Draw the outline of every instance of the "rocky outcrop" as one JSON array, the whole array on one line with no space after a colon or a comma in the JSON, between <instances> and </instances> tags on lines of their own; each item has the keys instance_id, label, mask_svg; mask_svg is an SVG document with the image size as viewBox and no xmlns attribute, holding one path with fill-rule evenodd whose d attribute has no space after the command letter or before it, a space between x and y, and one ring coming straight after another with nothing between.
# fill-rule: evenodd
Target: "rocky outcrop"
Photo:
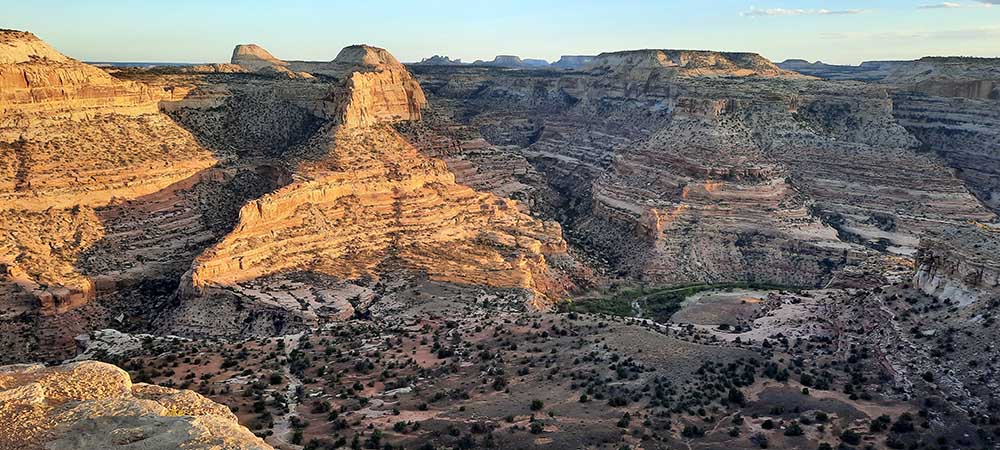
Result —
<instances>
[{"instance_id":1,"label":"rocky outcrop","mask_svg":"<svg viewBox=\"0 0 1000 450\"><path fill-rule=\"evenodd\" d=\"M346 47L341 50L333 61L334 63L349 67L355 70L384 70L389 69L394 70L405 69L402 65L391 53L384 49L364 44L359 44Z\"/></svg>"},{"instance_id":2,"label":"rocky outcrop","mask_svg":"<svg viewBox=\"0 0 1000 450\"><path fill-rule=\"evenodd\" d=\"M592 62L595 56L575 55L562 55L559 60L549 65L553 68L564 69L579 69L584 67L588 64Z\"/></svg>"},{"instance_id":3,"label":"rocky outcrop","mask_svg":"<svg viewBox=\"0 0 1000 450\"><path fill-rule=\"evenodd\" d=\"M401 121L420 120L420 109L426 104L426 99L418 83L405 71L393 69L374 72L354 72L347 81L343 89L334 94L338 102L338 120L347 127L366 127L381 123L389 123Z\"/></svg>"},{"instance_id":4,"label":"rocky outcrop","mask_svg":"<svg viewBox=\"0 0 1000 450\"><path fill-rule=\"evenodd\" d=\"M216 163L214 156L195 141L191 134L157 111L157 101L166 96L164 92L136 82L118 80L99 69L61 55L29 33L6 31L0 33L0 72L6 73L0 93L0 157L0 222L4 231L0 238L0 263L7 267L6 275L0 273L0 283L12 283L37 298L39 311L53 314L77 307L95 296L102 284L94 275L81 273L76 261L87 248L103 238L107 230L94 208L149 195L190 178Z\"/></svg>"},{"instance_id":5,"label":"rocky outcrop","mask_svg":"<svg viewBox=\"0 0 1000 450\"><path fill-rule=\"evenodd\" d=\"M549 64L546 60L540 59L523 59L515 55L499 55L490 61L486 61L478 60L473 63L475 65L506 68L512 69L541 68L547 67Z\"/></svg>"},{"instance_id":6,"label":"rocky outcrop","mask_svg":"<svg viewBox=\"0 0 1000 450\"><path fill-rule=\"evenodd\" d=\"M235 47L231 59L231 64L239 65L253 72L266 68L276 66L283 67L287 67L288 63L278 59L271 54L265 49L255 44L240 44Z\"/></svg>"},{"instance_id":7,"label":"rocky outcrop","mask_svg":"<svg viewBox=\"0 0 1000 450\"><path fill-rule=\"evenodd\" d=\"M301 78L305 79L312 78L311 74L293 70L288 62L276 58L263 48L255 44L240 44L235 47L233 53L231 60L231 64L241 67L247 71L259 74L281 78L288 78L292 79ZM231 70L227 67L214 67L223 71Z\"/></svg>"},{"instance_id":8,"label":"rocky outcrop","mask_svg":"<svg viewBox=\"0 0 1000 450\"><path fill-rule=\"evenodd\" d=\"M585 68L592 72L622 76L626 78L645 78L654 73L665 71L690 76L726 76L745 77L749 76L770 77L787 77L800 76L794 72L783 70L770 61L755 53L741 53L683 50L633 50L617 52L603 53L594 58Z\"/></svg>"},{"instance_id":9,"label":"rocky outcrop","mask_svg":"<svg viewBox=\"0 0 1000 450\"><path fill-rule=\"evenodd\" d=\"M957 227L927 238L923 240L916 258L916 270L913 277L914 284L923 291L942 300L949 300L965 307L980 300L996 299L1000 291L1000 228L987 225Z\"/></svg>"},{"instance_id":10,"label":"rocky outcrop","mask_svg":"<svg viewBox=\"0 0 1000 450\"><path fill-rule=\"evenodd\" d=\"M96 362L79 362L48 368L41 365L0 366L0 449L102 449L113 448L174 449L272 449L269 445L238 424L236 416L225 406L216 403L192 391L171 389L142 383L133 384L127 372L109 364Z\"/></svg>"},{"instance_id":11,"label":"rocky outcrop","mask_svg":"<svg viewBox=\"0 0 1000 450\"><path fill-rule=\"evenodd\" d=\"M419 120L421 109L427 102L423 92L418 83L398 60L384 49L361 45L344 48L333 62L353 70L342 87L333 93L332 98L337 105L337 120L346 127L366 127L382 123Z\"/></svg>"},{"instance_id":12,"label":"rocky outcrop","mask_svg":"<svg viewBox=\"0 0 1000 450\"><path fill-rule=\"evenodd\" d=\"M429 58L424 58L419 62L413 64L418 65L459 65L463 64L461 59L452 59L447 56L435 55Z\"/></svg>"},{"instance_id":13,"label":"rocky outcrop","mask_svg":"<svg viewBox=\"0 0 1000 450\"><path fill-rule=\"evenodd\" d=\"M233 232L196 259L182 285L182 305L169 319L164 328L186 333L265 334L307 326L323 318L346 318L365 305L342 294L380 279L386 273L407 273L445 282L499 288L518 288L535 294L534 307L546 308L565 291L565 281L548 267L548 259L565 257L566 247L557 223L540 221L523 213L516 203L457 184L446 163L422 154L390 125L398 122L418 120L425 101L421 88L403 66L384 50L366 46L353 46L343 50L333 63L339 71L351 66L355 70L328 98L338 112L308 140L287 151L284 156L293 167L293 182L242 207ZM219 326L213 321L228 313L242 318ZM302 286L304 290L287 296L282 286Z\"/></svg>"},{"instance_id":14,"label":"rocky outcrop","mask_svg":"<svg viewBox=\"0 0 1000 450\"><path fill-rule=\"evenodd\" d=\"M936 153L957 171L957 175L981 201L995 212L1000 212L1000 109L997 101L928 95L922 93L898 92L893 95L893 114L902 125L920 140L925 149Z\"/></svg>"},{"instance_id":15,"label":"rocky outcrop","mask_svg":"<svg viewBox=\"0 0 1000 450\"><path fill-rule=\"evenodd\" d=\"M163 95L142 84L118 81L102 70L64 56L30 33L10 30L0 30L0 127L16 126L20 114L45 112L50 115L57 114L78 118L89 117L112 109L117 113L142 114L156 111L156 101ZM9 135L0 134L3 138L10 139Z\"/></svg>"}]
</instances>

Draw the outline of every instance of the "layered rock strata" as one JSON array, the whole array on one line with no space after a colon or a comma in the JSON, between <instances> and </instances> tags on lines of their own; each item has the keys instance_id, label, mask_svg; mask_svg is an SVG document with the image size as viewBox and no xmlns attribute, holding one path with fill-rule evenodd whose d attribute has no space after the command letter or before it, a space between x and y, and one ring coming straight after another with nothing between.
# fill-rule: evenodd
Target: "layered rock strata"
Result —
<instances>
[{"instance_id":1,"label":"layered rock strata","mask_svg":"<svg viewBox=\"0 0 1000 450\"><path fill-rule=\"evenodd\" d=\"M954 228L924 239L916 258L917 264L913 279L915 285L921 290L942 300L949 300L961 306L966 306L979 301L994 300L1000 292L1000 228L987 225L974 225Z\"/></svg>"},{"instance_id":2,"label":"layered rock strata","mask_svg":"<svg viewBox=\"0 0 1000 450\"><path fill-rule=\"evenodd\" d=\"M265 49L255 44L240 44L235 47L231 59L231 64L239 67L246 71L264 75L289 78L312 78L309 74L292 70L289 63L278 59L272 55ZM223 67L218 67L217 69L229 70Z\"/></svg>"},{"instance_id":3,"label":"layered rock strata","mask_svg":"<svg viewBox=\"0 0 1000 450\"><path fill-rule=\"evenodd\" d=\"M5 164L0 165L0 222L4 231L0 238L0 263L7 267L5 282L13 282L39 299L43 311L58 311L83 303L99 290L98 281L78 268L76 259L90 246L104 237L106 225L94 208L148 196L189 179L217 163L214 155L197 143L193 136L157 110L158 101L168 94L140 83L117 80L99 69L61 55L29 33L6 31L0 33L0 72L4 73L0 93L0 156Z\"/></svg>"},{"instance_id":4,"label":"layered rock strata","mask_svg":"<svg viewBox=\"0 0 1000 450\"><path fill-rule=\"evenodd\" d=\"M692 53L684 66L684 51L637 51L609 55L595 60L588 75L567 73L556 76L513 74L469 68L420 69L421 82L433 93L432 103L458 121L477 127L490 144L515 146L541 174L548 187L533 192L558 194L539 196L537 208L561 220L571 241L594 253L622 275L657 282L745 280L808 285L822 284L837 267L864 259L871 250L913 255L923 234L972 220L988 222L996 218L975 199L942 159L921 150L921 143L893 118L893 101L883 88L855 83L828 83L790 74L755 56Z\"/></svg>"},{"instance_id":5,"label":"layered rock strata","mask_svg":"<svg viewBox=\"0 0 1000 450\"><path fill-rule=\"evenodd\" d=\"M647 77L651 73L666 70L678 74L695 76L720 75L741 77L752 76L774 77L779 76L787 77L798 75L794 72L783 70L770 61L755 53L735 53L689 50L662 50L649 49L603 53L597 56L583 68L588 71L630 77Z\"/></svg>"},{"instance_id":6,"label":"layered rock strata","mask_svg":"<svg viewBox=\"0 0 1000 450\"><path fill-rule=\"evenodd\" d=\"M116 112L145 113L156 111L156 102L160 94L141 84L117 81L100 69L80 62L61 54L30 33L11 30L0 30L0 127L12 127L24 122L22 114L45 112L50 116L57 115L79 118L90 117L112 107ZM5 133L3 138L10 139L10 135Z\"/></svg>"},{"instance_id":7,"label":"layered rock strata","mask_svg":"<svg viewBox=\"0 0 1000 450\"><path fill-rule=\"evenodd\" d=\"M936 153L957 171L958 175L978 198L995 212L1000 212L1000 102L993 100L983 100L925 95L921 93L898 92L893 95L893 114L902 125L921 141L925 149Z\"/></svg>"},{"instance_id":8,"label":"layered rock strata","mask_svg":"<svg viewBox=\"0 0 1000 450\"><path fill-rule=\"evenodd\" d=\"M174 449L269 449L273 448L241 425L228 407L216 403L192 391L171 389L142 383L133 384L127 372L109 364L96 362L81 362L46 368L41 365L0 366L0 449L102 449L113 448Z\"/></svg>"},{"instance_id":9,"label":"layered rock strata","mask_svg":"<svg viewBox=\"0 0 1000 450\"><path fill-rule=\"evenodd\" d=\"M402 65L384 50L354 45L343 50L334 62L339 69L356 68L330 95L327 122L306 141L293 146L283 154L293 173L294 182L243 206L233 232L196 259L182 286L180 310L171 314L166 327L186 332L273 333L311 323L321 317L348 317L365 301L349 301L343 294L392 272L416 273L436 281L501 288L520 288L537 294L532 305L545 308L564 291L563 280L548 268L547 258L564 256L566 249L558 223L538 221L520 211L515 201L500 198L460 185L443 161L423 155L390 125L419 119L425 101L422 90ZM207 325L216 320L219 307L241 319L222 327ZM302 286L288 291L281 286Z\"/></svg>"},{"instance_id":10,"label":"layered rock strata","mask_svg":"<svg viewBox=\"0 0 1000 450\"><path fill-rule=\"evenodd\" d=\"M591 62L596 57L591 55L587 56L583 55L562 55L558 61L552 63L550 66L554 68L563 69L568 69L573 70L582 68Z\"/></svg>"}]
</instances>

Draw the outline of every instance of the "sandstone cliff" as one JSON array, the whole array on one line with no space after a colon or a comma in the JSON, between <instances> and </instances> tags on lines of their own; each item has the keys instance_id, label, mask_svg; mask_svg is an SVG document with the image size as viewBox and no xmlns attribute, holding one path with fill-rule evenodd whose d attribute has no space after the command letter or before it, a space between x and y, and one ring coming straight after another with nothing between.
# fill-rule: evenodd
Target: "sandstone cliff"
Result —
<instances>
[{"instance_id":1,"label":"sandstone cliff","mask_svg":"<svg viewBox=\"0 0 1000 450\"><path fill-rule=\"evenodd\" d=\"M78 62L59 53L30 33L10 30L0 30L0 127L15 125L19 113L46 111L50 114L58 113L76 117L88 117L113 107L117 112L146 113L155 111L160 94L141 84L117 81L100 69Z\"/></svg>"},{"instance_id":2,"label":"sandstone cliff","mask_svg":"<svg viewBox=\"0 0 1000 450\"><path fill-rule=\"evenodd\" d=\"M338 98L338 120L347 127L365 127L383 123L402 121L420 120L420 109L427 103L418 83L403 69L392 68L374 72L353 72L343 89L333 95Z\"/></svg>"},{"instance_id":3,"label":"sandstone cliff","mask_svg":"<svg viewBox=\"0 0 1000 450\"><path fill-rule=\"evenodd\" d=\"M390 125L397 122L419 120L426 101L422 90L406 69L387 51L367 46L350 46L338 55L330 70L354 70L326 97L335 112L308 140L293 146L283 154L292 168L294 182L243 206L233 232L196 259L182 286L183 301L180 309L169 317L168 329L196 333L268 333L313 322L320 317L351 317L355 307L365 306L341 297L348 284L377 280L387 273L410 273L445 282L499 288L516 288L537 294L533 306L545 308L565 290L560 276L549 269L547 258L564 256L566 249L558 223L535 220L518 209L517 203L459 185L445 163L423 155ZM225 326L206 326L223 306L241 304L230 311L248 320ZM285 294L281 286L308 286L307 291Z\"/></svg>"},{"instance_id":4,"label":"sandstone cliff","mask_svg":"<svg viewBox=\"0 0 1000 450\"><path fill-rule=\"evenodd\" d=\"M573 55L562 55L558 61L552 63L550 67L562 69L581 69L594 60L595 56Z\"/></svg>"},{"instance_id":5,"label":"sandstone cliff","mask_svg":"<svg viewBox=\"0 0 1000 450\"><path fill-rule=\"evenodd\" d=\"M108 364L96 362L82 362L47 368L41 365L0 366L0 449L26 449L73 450L119 448L166 449L272 449L269 445L238 424L236 416L226 406L218 404L192 391L171 389L141 383L133 384L127 372Z\"/></svg>"},{"instance_id":6,"label":"sandstone cliff","mask_svg":"<svg viewBox=\"0 0 1000 450\"><path fill-rule=\"evenodd\" d=\"M691 76L699 76L714 75L744 77L749 76L774 77L780 76L791 77L800 75L779 68L770 61L755 53L739 53L689 50L655 50L649 49L603 53L597 56L583 68L590 71L628 77L646 77L655 72L666 71Z\"/></svg>"},{"instance_id":7,"label":"sandstone cliff","mask_svg":"<svg viewBox=\"0 0 1000 450\"><path fill-rule=\"evenodd\" d=\"M504 146L527 158L545 181L531 190L533 209L560 217L570 241L606 260L610 271L656 283L745 280L808 285L821 284L842 265L855 263L874 250L913 256L922 235L970 220L996 221L941 158L921 150L921 143L894 118L893 100L882 87L853 83L834 83L794 76L674 76L685 71L668 52L638 51L609 55L588 74L565 73L558 77L478 71L468 67L417 71L431 96L433 114L447 114L479 130L491 145ZM758 68L775 75L770 63L751 57L691 63L693 74ZM470 154L470 150L453 149L451 159ZM738 60L736 69L721 69Z\"/></svg>"},{"instance_id":8,"label":"sandstone cliff","mask_svg":"<svg viewBox=\"0 0 1000 450\"><path fill-rule=\"evenodd\" d=\"M231 59L231 64L242 68L247 71L259 74L282 78L311 78L312 76L306 73L294 71L290 68L290 63L276 58L263 48L255 44L240 44L235 47ZM219 69L230 72L230 68L218 67L214 69Z\"/></svg>"},{"instance_id":9,"label":"sandstone cliff","mask_svg":"<svg viewBox=\"0 0 1000 450\"><path fill-rule=\"evenodd\" d=\"M65 324L54 317L85 305L98 294L116 291L115 285L163 271L160 260L176 258L191 241L204 237L204 229L185 229L166 215L137 227L144 219L118 213L129 202L145 203L145 212L181 209L176 193L197 183L217 161L215 155L198 143L192 134L158 111L158 102L169 93L142 83L117 79L98 69L60 54L27 32L0 31L0 71L6 74L0 92L0 212L0 304L11 321L0 324L13 338L4 342L4 349L19 354L32 349L20 337L41 341L50 338L71 346L72 335L89 322L79 316ZM189 241L153 244L150 235L189 236ZM83 262L93 256L102 262L96 265ZM34 327L32 332L13 331L26 326ZM103 258L94 254L96 247L106 254ZM157 246L155 253L138 250ZM54 318L33 320L37 314ZM187 212L172 218L182 219Z\"/></svg>"},{"instance_id":10,"label":"sandstone cliff","mask_svg":"<svg viewBox=\"0 0 1000 450\"><path fill-rule=\"evenodd\" d=\"M255 44L240 44L235 47L231 59L231 63L242 66L251 71L257 71L264 68L274 66L288 66L287 62L278 59L272 55L265 49Z\"/></svg>"},{"instance_id":11,"label":"sandstone cliff","mask_svg":"<svg viewBox=\"0 0 1000 450\"><path fill-rule=\"evenodd\" d=\"M897 120L920 140L925 149L934 151L952 167L957 169L957 174L981 201L995 212L1000 212L1000 110L998 101L969 98L956 98L961 96L939 96L901 91L893 94L893 113Z\"/></svg>"},{"instance_id":12,"label":"sandstone cliff","mask_svg":"<svg viewBox=\"0 0 1000 450\"><path fill-rule=\"evenodd\" d=\"M164 96L144 84L114 79L103 71L61 55L29 33L5 31L0 34L0 71L7 74L0 89L0 155L5 163L0 169L0 221L5 232L0 238L0 262L17 269L16 283L39 295L44 291L61 298L64 286L71 295L93 296L93 282L81 276L73 266L75 256L104 235L103 227L92 209L116 200L134 199L154 193L212 166L216 158L197 143L191 135L157 111L157 100Z\"/></svg>"},{"instance_id":13,"label":"sandstone cliff","mask_svg":"<svg viewBox=\"0 0 1000 450\"><path fill-rule=\"evenodd\" d=\"M1000 291L1000 229L987 225L972 225L953 228L923 240L916 258L917 264L913 279L916 286L928 294L943 300L949 300L965 307L980 300L992 300Z\"/></svg>"}]
</instances>

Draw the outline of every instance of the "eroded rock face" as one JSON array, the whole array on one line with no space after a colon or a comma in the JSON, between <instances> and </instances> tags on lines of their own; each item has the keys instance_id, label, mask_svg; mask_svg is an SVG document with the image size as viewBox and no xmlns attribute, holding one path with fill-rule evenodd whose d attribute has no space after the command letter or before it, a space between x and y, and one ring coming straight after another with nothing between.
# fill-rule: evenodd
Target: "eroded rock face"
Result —
<instances>
[{"instance_id":1,"label":"eroded rock face","mask_svg":"<svg viewBox=\"0 0 1000 450\"><path fill-rule=\"evenodd\" d=\"M939 96L908 92L898 92L893 95L893 113L897 120L921 141L925 149L935 152L951 166L957 170L958 175L978 198L995 212L1000 212L1000 101Z\"/></svg>"},{"instance_id":2,"label":"eroded rock face","mask_svg":"<svg viewBox=\"0 0 1000 450\"><path fill-rule=\"evenodd\" d=\"M0 264L7 268L0 275L0 282L16 293L7 298L16 298L26 293L39 310L50 315L81 306L107 286L107 281L79 268L78 260L89 247L107 236L107 222L96 209L117 202L145 197L187 180L217 163L214 155L197 143L191 134L157 111L157 103L168 94L143 84L115 79L102 70L61 55L29 33L0 31L0 160L0 226L5 231L0 237Z\"/></svg>"},{"instance_id":3,"label":"eroded rock face","mask_svg":"<svg viewBox=\"0 0 1000 450\"><path fill-rule=\"evenodd\" d=\"M346 318L368 303L346 294L363 284L389 273L418 273L436 281L500 288L517 288L535 294L534 307L547 307L564 292L566 281L549 269L547 258L565 258L566 248L558 223L535 220L523 212L513 200L498 198L456 183L455 176L444 162L425 156L391 125L420 119L426 101L422 90L406 69L386 51L367 46L349 46L326 69L354 71L325 98L334 112L308 140L292 146L282 156L291 169L294 182L243 206L233 232L198 258L183 281L181 308L168 319L164 328L189 333L237 333L268 334L313 323L319 318ZM193 121L202 112L175 112ZM240 319L217 324L219 317L235 316ZM287 286L302 286L286 295Z\"/></svg>"},{"instance_id":4,"label":"eroded rock face","mask_svg":"<svg viewBox=\"0 0 1000 450\"><path fill-rule=\"evenodd\" d=\"M926 293L942 300L949 300L961 306L966 306L981 300L995 299L1000 290L1000 229L987 225L955 227L935 236L930 236L921 242L921 246L916 258L916 270L913 278L915 285Z\"/></svg>"},{"instance_id":5,"label":"eroded rock face","mask_svg":"<svg viewBox=\"0 0 1000 450\"><path fill-rule=\"evenodd\" d=\"M375 72L354 72L347 82L344 90L334 95L346 97L346 101L337 99L341 102L338 114L340 123L347 127L367 127L382 123L419 120L421 108L427 103L418 83L403 69L387 69Z\"/></svg>"},{"instance_id":6,"label":"eroded rock face","mask_svg":"<svg viewBox=\"0 0 1000 450\"><path fill-rule=\"evenodd\" d=\"M547 186L533 190L535 208L560 218L571 241L607 260L610 271L657 283L742 280L811 285L824 283L838 267L860 261L872 250L913 256L922 235L971 220L990 222L996 217L972 196L943 160L920 149L921 143L893 117L893 101L882 87L856 83L831 83L788 75L756 57L731 58L694 52L683 66L683 52L634 51L598 58L590 75L534 76L464 68L418 69L422 84L431 92L432 109L478 129L491 145L508 146L531 162ZM722 71L749 74L757 69L776 76L716 77ZM461 148L449 150L452 159L472 152Z\"/></svg>"},{"instance_id":7,"label":"eroded rock face","mask_svg":"<svg viewBox=\"0 0 1000 450\"><path fill-rule=\"evenodd\" d=\"M192 391L171 389L147 384L133 384L127 372L110 364L88 361L47 368L41 365L0 366L0 433L3 437L0 447L7 449L92 449L123 448L162 449L272 449L269 445L238 424L236 416L226 406L218 404Z\"/></svg>"},{"instance_id":8,"label":"eroded rock face","mask_svg":"<svg viewBox=\"0 0 1000 450\"><path fill-rule=\"evenodd\" d=\"M271 54L265 49L255 44L240 44L235 47L230 63L242 66L251 71L255 71L272 66L288 66L286 62L278 59Z\"/></svg>"},{"instance_id":9,"label":"eroded rock face","mask_svg":"<svg viewBox=\"0 0 1000 450\"><path fill-rule=\"evenodd\" d=\"M113 108L116 112L136 114L156 111L156 102L162 95L141 84L117 81L100 69L79 62L61 54L30 33L10 30L0 30L0 127L17 126L23 119L21 114L45 111L48 115L59 114L77 118L90 117Z\"/></svg>"},{"instance_id":10,"label":"eroded rock face","mask_svg":"<svg viewBox=\"0 0 1000 450\"><path fill-rule=\"evenodd\" d=\"M634 50L627 51L603 53L597 56L584 67L588 71L613 74L626 77L646 77L653 72L666 70L685 75L702 76L706 75L747 76L795 76L795 73L781 69L765 58L755 53L735 53L687 50Z\"/></svg>"},{"instance_id":11,"label":"eroded rock face","mask_svg":"<svg viewBox=\"0 0 1000 450\"><path fill-rule=\"evenodd\" d=\"M250 72L280 78L313 78L307 73L292 71L288 62L278 59L263 48L255 44L240 44L235 47L231 60L231 64ZM230 68L218 65L200 70L215 72L233 72Z\"/></svg>"}]
</instances>

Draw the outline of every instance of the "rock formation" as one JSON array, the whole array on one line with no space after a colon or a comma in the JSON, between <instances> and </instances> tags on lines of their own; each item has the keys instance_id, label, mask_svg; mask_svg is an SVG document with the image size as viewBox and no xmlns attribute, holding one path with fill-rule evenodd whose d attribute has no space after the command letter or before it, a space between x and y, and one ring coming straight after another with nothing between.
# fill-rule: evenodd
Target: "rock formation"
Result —
<instances>
[{"instance_id":1,"label":"rock formation","mask_svg":"<svg viewBox=\"0 0 1000 450\"><path fill-rule=\"evenodd\" d=\"M446 163L423 155L390 125L394 123L419 120L426 101L419 85L399 62L383 49L361 45L344 48L334 61L320 70L351 72L323 99L327 105L313 108L327 122L304 141L287 149L281 157L292 167L293 182L243 206L233 232L197 258L183 282L181 307L171 314L164 328L189 333L271 333L317 321L317 317L350 317L360 304L350 302L342 294L388 273L412 273L445 282L500 288L516 288L537 294L533 305L544 309L563 293L565 282L548 267L548 257L560 258L567 252L558 223L535 220L521 211L516 203L457 184ZM289 296L280 286L300 284L308 290ZM228 321L223 325L207 325L231 313L247 321ZM180 109L176 114L191 117L218 112Z\"/></svg>"},{"instance_id":2,"label":"rock formation","mask_svg":"<svg viewBox=\"0 0 1000 450\"><path fill-rule=\"evenodd\" d=\"M719 75L740 77L753 76L767 77L794 76L794 72L783 70L758 54L684 50L633 50L617 52L603 53L595 57L585 68L590 71L607 74L614 74L628 78L638 77L645 78L651 73L659 72L664 70L684 75Z\"/></svg>"},{"instance_id":3,"label":"rock formation","mask_svg":"<svg viewBox=\"0 0 1000 450\"><path fill-rule=\"evenodd\" d=\"M119 112L127 112L132 114L156 111L156 102L162 95L141 84L117 81L100 69L78 62L59 53L30 33L11 30L0 30L0 127L11 127L21 114L47 112L51 114L57 113L76 118L89 117L112 108ZM4 139L10 139L10 134L3 134Z\"/></svg>"},{"instance_id":4,"label":"rock formation","mask_svg":"<svg viewBox=\"0 0 1000 450\"><path fill-rule=\"evenodd\" d=\"M897 120L920 140L925 149L934 151L952 167L957 170L957 174L980 200L994 211L1000 213L1000 108L997 100L967 98L963 95L939 96L903 91L893 94L893 113Z\"/></svg>"},{"instance_id":5,"label":"rock formation","mask_svg":"<svg viewBox=\"0 0 1000 450\"><path fill-rule=\"evenodd\" d=\"M231 63L242 66L251 71L257 71L264 68L275 66L287 67L288 63L278 59L263 48L255 44L240 44L235 47L231 59Z\"/></svg>"},{"instance_id":6,"label":"rock formation","mask_svg":"<svg viewBox=\"0 0 1000 450\"><path fill-rule=\"evenodd\" d=\"M523 59L515 55L499 55L490 61L486 61L478 60L472 64L476 65L514 69L535 68L542 68L546 67L550 64L542 59Z\"/></svg>"},{"instance_id":7,"label":"rock formation","mask_svg":"<svg viewBox=\"0 0 1000 450\"><path fill-rule=\"evenodd\" d=\"M638 51L603 55L592 63L589 74L550 77L478 72L472 69L419 72L424 86L432 93L431 108L477 128L491 145L515 147L538 171L546 184L531 190L533 208L560 217L570 241L606 259L611 271L655 283L740 280L809 285L821 283L838 267L860 261L872 250L913 256L922 235L970 220L990 222L996 217L976 200L942 160L920 150L921 143L895 120L892 100L880 86L826 83L780 70L758 56L660 51ZM453 160L469 150L451 150ZM899 176L885 177L885 166Z\"/></svg>"},{"instance_id":8,"label":"rock formation","mask_svg":"<svg viewBox=\"0 0 1000 450\"><path fill-rule=\"evenodd\" d=\"M418 65L459 65L463 64L461 59L452 59L447 56L435 55L429 58L424 58L419 62L413 64Z\"/></svg>"},{"instance_id":9,"label":"rock formation","mask_svg":"<svg viewBox=\"0 0 1000 450\"><path fill-rule=\"evenodd\" d=\"M218 404L192 391L171 389L142 383L133 384L127 372L109 364L96 362L80 362L47 368L41 365L0 366L0 449L88 449L127 448L160 449L269 449L273 448L238 423L236 417L226 406Z\"/></svg>"},{"instance_id":10,"label":"rock formation","mask_svg":"<svg viewBox=\"0 0 1000 450\"><path fill-rule=\"evenodd\" d=\"M980 301L995 299L1000 291L1000 228L988 225L972 225L953 228L923 240L916 258L917 266L914 276L915 285L929 295L965 306Z\"/></svg>"},{"instance_id":11,"label":"rock formation","mask_svg":"<svg viewBox=\"0 0 1000 450\"><path fill-rule=\"evenodd\" d=\"M894 85L906 91L915 92L944 97L958 97L985 100L1000 100L1000 58L948 57L926 57L912 61L867 61L858 66L829 65L818 62L811 64L801 60L789 60L778 64L781 68L819 77L836 80L858 80L878 82Z\"/></svg>"},{"instance_id":12,"label":"rock formation","mask_svg":"<svg viewBox=\"0 0 1000 450\"><path fill-rule=\"evenodd\" d=\"M403 66L390 54L383 49L366 46L351 46L342 50L334 62L341 65L354 68L342 90L336 92L332 95L338 106L337 118L345 127L366 127L382 123L419 120L421 108L426 104L426 99L418 83Z\"/></svg>"},{"instance_id":13,"label":"rock formation","mask_svg":"<svg viewBox=\"0 0 1000 450\"><path fill-rule=\"evenodd\" d=\"M558 61L552 63L550 66L554 68L565 69L579 69L584 67L588 64L592 62L595 56L574 55L562 55Z\"/></svg>"},{"instance_id":14,"label":"rock formation","mask_svg":"<svg viewBox=\"0 0 1000 450\"><path fill-rule=\"evenodd\" d=\"M248 71L271 76L291 78L307 78L311 77L310 75L292 70L289 63L278 59L272 55L265 49L255 44L240 44L235 47L233 53L231 60L231 64L241 67ZM218 67L218 69L228 70L228 68L222 67Z\"/></svg>"},{"instance_id":15,"label":"rock formation","mask_svg":"<svg viewBox=\"0 0 1000 450\"><path fill-rule=\"evenodd\" d=\"M59 54L29 33L4 31L0 33L0 111L0 221L0 268L0 285L14 293L3 300L13 300L27 294L30 308L48 313L62 312L83 304L108 285L108 278L82 271L77 262L86 250L109 233L108 224L96 208L148 196L189 180L216 163L214 156L195 141L191 134L157 111L158 102L169 94L136 82L116 80L101 70Z\"/></svg>"}]
</instances>

